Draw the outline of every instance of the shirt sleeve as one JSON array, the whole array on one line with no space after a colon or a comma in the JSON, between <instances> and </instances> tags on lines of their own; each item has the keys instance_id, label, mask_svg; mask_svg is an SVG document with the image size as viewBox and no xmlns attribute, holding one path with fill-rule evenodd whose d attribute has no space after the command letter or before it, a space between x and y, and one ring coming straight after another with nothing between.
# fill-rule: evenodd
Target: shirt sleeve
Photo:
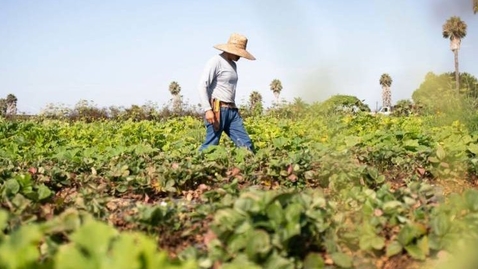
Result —
<instances>
[{"instance_id":1,"label":"shirt sleeve","mask_svg":"<svg viewBox=\"0 0 478 269\"><path fill-rule=\"evenodd\" d=\"M200 98L201 104L205 111L212 109L210 103L212 92L211 86L213 82L216 78L218 67L218 63L216 58L212 58L212 59L208 61L206 65L200 78L198 87Z\"/></svg>"}]
</instances>

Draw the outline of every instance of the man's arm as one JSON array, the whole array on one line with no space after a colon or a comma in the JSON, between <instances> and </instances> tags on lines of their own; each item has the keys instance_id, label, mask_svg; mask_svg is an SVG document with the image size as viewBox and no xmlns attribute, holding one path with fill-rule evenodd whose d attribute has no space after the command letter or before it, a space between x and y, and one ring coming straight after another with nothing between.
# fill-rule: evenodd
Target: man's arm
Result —
<instances>
[{"instance_id":1,"label":"man's arm","mask_svg":"<svg viewBox=\"0 0 478 269\"><path fill-rule=\"evenodd\" d=\"M212 93L212 89L210 89L210 87L214 80L216 76L217 70L217 62L216 58L212 58L212 59L208 61L206 65L200 78L199 84L198 86L201 104L204 109L204 111L212 110L210 102L211 97Z\"/></svg>"}]
</instances>

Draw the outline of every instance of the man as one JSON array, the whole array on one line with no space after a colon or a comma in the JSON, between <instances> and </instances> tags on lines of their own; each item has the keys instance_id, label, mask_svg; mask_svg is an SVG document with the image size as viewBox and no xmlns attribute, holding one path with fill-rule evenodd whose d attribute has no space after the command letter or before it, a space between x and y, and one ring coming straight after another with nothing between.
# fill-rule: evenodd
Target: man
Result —
<instances>
[{"instance_id":1,"label":"man","mask_svg":"<svg viewBox=\"0 0 478 269\"><path fill-rule=\"evenodd\" d=\"M200 80L199 86L200 100L205 112L206 138L200 148L200 152L211 145L218 145L223 131L230 137L237 147L244 147L254 152L253 144L243 124L243 121L235 104L236 87L238 78L236 63L241 57L251 60L256 60L246 49L248 39L242 35L233 33L230 37L227 43L214 46L214 48L222 51L222 53L211 58L207 63Z\"/></svg>"}]
</instances>

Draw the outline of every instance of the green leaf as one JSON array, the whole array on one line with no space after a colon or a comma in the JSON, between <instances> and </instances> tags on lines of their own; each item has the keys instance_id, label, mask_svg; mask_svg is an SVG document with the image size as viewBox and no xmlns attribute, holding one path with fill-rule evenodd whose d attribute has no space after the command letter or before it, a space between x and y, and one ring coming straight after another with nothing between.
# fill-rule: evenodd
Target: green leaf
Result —
<instances>
[{"instance_id":1,"label":"green leaf","mask_svg":"<svg viewBox=\"0 0 478 269\"><path fill-rule=\"evenodd\" d=\"M250 212L256 212L260 211L260 209L258 205L258 202L248 197L242 197L238 199L237 199L235 203L234 204L234 209L242 213L248 214L246 213Z\"/></svg>"},{"instance_id":2,"label":"green leaf","mask_svg":"<svg viewBox=\"0 0 478 269\"><path fill-rule=\"evenodd\" d=\"M467 190L464 195L467 206L469 209L470 210L474 212L478 212L478 191L474 190Z\"/></svg>"},{"instance_id":3,"label":"green leaf","mask_svg":"<svg viewBox=\"0 0 478 269\"><path fill-rule=\"evenodd\" d=\"M417 241L417 245L420 249L426 256L429 255L430 252L429 241L427 236L425 236L423 237Z\"/></svg>"},{"instance_id":4,"label":"green leaf","mask_svg":"<svg viewBox=\"0 0 478 269\"><path fill-rule=\"evenodd\" d=\"M351 147L355 146L361 142L361 137L355 136L349 136L345 137L345 140L346 146L350 148Z\"/></svg>"},{"instance_id":5,"label":"green leaf","mask_svg":"<svg viewBox=\"0 0 478 269\"><path fill-rule=\"evenodd\" d=\"M287 192L283 193L278 193L275 195L273 197L269 202L269 204L275 203L276 201L280 203L281 205L285 205L286 204L294 198L297 194L295 193L290 192Z\"/></svg>"},{"instance_id":6,"label":"green leaf","mask_svg":"<svg viewBox=\"0 0 478 269\"><path fill-rule=\"evenodd\" d=\"M121 235L118 239L114 241L113 246L112 244L110 255L108 255L108 259L103 259L103 262L101 268L130 269L131 268L140 268L140 262L139 257L142 250L141 246L136 244L136 238L134 235L126 233Z\"/></svg>"},{"instance_id":7,"label":"green leaf","mask_svg":"<svg viewBox=\"0 0 478 269\"><path fill-rule=\"evenodd\" d=\"M267 211L267 215L272 223L274 224L275 229L277 229L283 221L285 217L284 213L281 206L277 200L275 203L271 203L267 208L266 213Z\"/></svg>"},{"instance_id":8,"label":"green leaf","mask_svg":"<svg viewBox=\"0 0 478 269\"><path fill-rule=\"evenodd\" d=\"M417 202L417 200L406 196L404 197L403 198L404 203L408 206L412 206L416 204Z\"/></svg>"},{"instance_id":9,"label":"green leaf","mask_svg":"<svg viewBox=\"0 0 478 269\"><path fill-rule=\"evenodd\" d=\"M3 210L0 209L0 235L4 234L1 232L7 227L8 221L8 217L9 217L7 212Z\"/></svg>"},{"instance_id":10,"label":"green leaf","mask_svg":"<svg viewBox=\"0 0 478 269\"><path fill-rule=\"evenodd\" d=\"M422 250L421 248L414 244L406 246L405 247L405 248L407 252L412 258L420 260L424 260L426 258L425 254Z\"/></svg>"},{"instance_id":11,"label":"green leaf","mask_svg":"<svg viewBox=\"0 0 478 269\"><path fill-rule=\"evenodd\" d=\"M23 192L33 191L32 190L33 182L30 174L20 174L15 177L15 178L18 182L20 185Z\"/></svg>"},{"instance_id":12,"label":"green leaf","mask_svg":"<svg viewBox=\"0 0 478 269\"><path fill-rule=\"evenodd\" d=\"M226 208L217 211L214 217L214 222L219 231L224 232L229 231L233 231L237 228L236 226L242 221L244 221L244 216L242 215L236 210L228 208Z\"/></svg>"},{"instance_id":13,"label":"green leaf","mask_svg":"<svg viewBox=\"0 0 478 269\"><path fill-rule=\"evenodd\" d=\"M360 237L359 244L360 249L366 251L371 250L372 248L370 241L370 236L366 234L367 235L363 235Z\"/></svg>"},{"instance_id":14,"label":"green leaf","mask_svg":"<svg viewBox=\"0 0 478 269\"><path fill-rule=\"evenodd\" d=\"M40 231L39 227L35 225L26 225L21 227L4 240L0 246L0 268L35 268L34 264L36 263L40 256L40 253L37 247L44 235Z\"/></svg>"},{"instance_id":15,"label":"green leaf","mask_svg":"<svg viewBox=\"0 0 478 269\"><path fill-rule=\"evenodd\" d=\"M261 269L262 267L257 265L254 263L246 259L243 259L241 255L237 255L239 256L233 260L234 261L228 263L224 263L221 267L223 269L243 269L247 268L256 269ZM210 266L206 268L213 267L211 266Z\"/></svg>"},{"instance_id":16,"label":"green leaf","mask_svg":"<svg viewBox=\"0 0 478 269\"><path fill-rule=\"evenodd\" d=\"M262 268L267 269L294 269L295 267L293 262L279 255L274 251L267 259Z\"/></svg>"},{"instance_id":17,"label":"green leaf","mask_svg":"<svg viewBox=\"0 0 478 269\"><path fill-rule=\"evenodd\" d=\"M18 193L20 189L20 185L17 180L13 179L8 179L4 184L4 188L6 195L11 196L12 196Z\"/></svg>"},{"instance_id":18,"label":"green leaf","mask_svg":"<svg viewBox=\"0 0 478 269\"><path fill-rule=\"evenodd\" d=\"M408 150L413 150L419 147L419 145L418 140L414 139L411 139L407 140L403 143L403 147Z\"/></svg>"},{"instance_id":19,"label":"green leaf","mask_svg":"<svg viewBox=\"0 0 478 269\"><path fill-rule=\"evenodd\" d=\"M70 236L72 242L84 249L93 257L99 258L106 254L108 250L110 244L110 240L118 233L115 229L101 222L90 221L80 228Z\"/></svg>"},{"instance_id":20,"label":"green leaf","mask_svg":"<svg viewBox=\"0 0 478 269\"><path fill-rule=\"evenodd\" d=\"M406 224L400 231L398 235L398 241L403 245L401 246L406 246L410 243L416 238L422 235L426 232L426 230L422 225L416 224Z\"/></svg>"},{"instance_id":21,"label":"green leaf","mask_svg":"<svg viewBox=\"0 0 478 269\"><path fill-rule=\"evenodd\" d=\"M429 237L429 245L430 249L437 250L441 250L443 249L443 245L442 238L438 236L435 234L430 234Z\"/></svg>"},{"instance_id":22,"label":"green leaf","mask_svg":"<svg viewBox=\"0 0 478 269\"><path fill-rule=\"evenodd\" d=\"M353 264L352 258L348 255L344 253L338 252L336 252L331 255L331 257L332 259L335 264L342 268L351 268Z\"/></svg>"},{"instance_id":23,"label":"green leaf","mask_svg":"<svg viewBox=\"0 0 478 269\"><path fill-rule=\"evenodd\" d=\"M320 254L316 253L309 253L306 257L304 261L303 268L306 269L321 269L325 267L324 261Z\"/></svg>"},{"instance_id":24,"label":"green leaf","mask_svg":"<svg viewBox=\"0 0 478 269\"><path fill-rule=\"evenodd\" d=\"M119 193L123 193L127 191L128 190L128 186L126 182L125 184L119 183L115 188L115 190L119 192Z\"/></svg>"},{"instance_id":25,"label":"green leaf","mask_svg":"<svg viewBox=\"0 0 478 269\"><path fill-rule=\"evenodd\" d=\"M381 175L375 179L375 182L380 184L381 183L385 182L386 178L384 175Z\"/></svg>"},{"instance_id":26,"label":"green leaf","mask_svg":"<svg viewBox=\"0 0 478 269\"><path fill-rule=\"evenodd\" d=\"M365 224L360 228L360 232L361 236L360 235L359 245L361 250L368 251L372 249L376 249L379 250L383 248L385 243L384 239L376 234L375 232L375 228L373 225L369 224Z\"/></svg>"},{"instance_id":27,"label":"green leaf","mask_svg":"<svg viewBox=\"0 0 478 269\"><path fill-rule=\"evenodd\" d=\"M40 201L47 198L51 196L52 192L50 189L43 184L40 184L38 188L38 200L40 200Z\"/></svg>"},{"instance_id":28,"label":"green leaf","mask_svg":"<svg viewBox=\"0 0 478 269\"><path fill-rule=\"evenodd\" d=\"M385 241L382 237L376 236L371 239L371 245L374 249L378 250L382 249L385 245Z\"/></svg>"},{"instance_id":29,"label":"green leaf","mask_svg":"<svg viewBox=\"0 0 478 269\"><path fill-rule=\"evenodd\" d=\"M451 222L448 216L444 213L440 213L431 220L431 227L433 232L440 237L444 236L450 229L451 227Z\"/></svg>"},{"instance_id":30,"label":"green leaf","mask_svg":"<svg viewBox=\"0 0 478 269\"><path fill-rule=\"evenodd\" d=\"M278 137L280 138L274 138L272 142L275 147L280 148L284 147L288 142L288 140L287 139L283 137Z\"/></svg>"},{"instance_id":31,"label":"green leaf","mask_svg":"<svg viewBox=\"0 0 478 269\"><path fill-rule=\"evenodd\" d=\"M469 144L468 148L467 149L472 153L476 155L478 155L478 144Z\"/></svg>"},{"instance_id":32,"label":"green leaf","mask_svg":"<svg viewBox=\"0 0 478 269\"><path fill-rule=\"evenodd\" d=\"M86 256L78 249L72 244L64 245L60 247L54 258L55 268L70 269L91 269L100 268L97 259L89 258Z\"/></svg>"},{"instance_id":33,"label":"green leaf","mask_svg":"<svg viewBox=\"0 0 478 269\"><path fill-rule=\"evenodd\" d=\"M284 240L286 241L295 236L300 234L301 230L300 224L297 222L288 222L285 227L285 228L281 230L282 240Z\"/></svg>"},{"instance_id":34,"label":"green leaf","mask_svg":"<svg viewBox=\"0 0 478 269\"><path fill-rule=\"evenodd\" d=\"M436 155L439 160L443 160L446 156L446 154L442 146L440 145L438 145L437 148Z\"/></svg>"},{"instance_id":35,"label":"green leaf","mask_svg":"<svg viewBox=\"0 0 478 269\"><path fill-rule=\"evenodd\" d=\"M396 241L393 241L387 246L386 251L386 256L389 257L396 255L402 252L403 249L401 244L400 243Z\"/></svg>"},{"instance_id":36,"label":"green leaf","mask_svg":"<svg viewBox=\"0 0 478 269\"><path fill-rule=\"evenodd\" d=\"M249 238L247 234L246 233L243 233L239 234L234 234L228 239L227 246L228 250L232 253L238 253L246 247L249 241Z\"/></svg>"},{"instance_id":37,"label":"green leaf","mask_svg":"<svg viewBox=\"0 0 478 269\"><path fill-rule=\"evenodd\" d=\"M300 204L296 203L290 203L286 208L284 213L285 215L286 220L290 223L296 223L298 224L300 219L301 213L302 215L303 208Z\"/></svg>"},{"instance_id":38,"label":"green leaf","mask_svg":"<svg viewBox=\"0 0 478 269\"><path fill-rule=\"evenodd\" d=\"M384 213L389 214L397 213L398 211L398 209L402 207L402 203L398 201L394 200L392 201L390 201L383 204L382 208L384 212Z\"/></svg>"},{"instance_id":39,"label":"green leaf","mask_svg":"<svg viewBox=\"0 0 478 269\"><path fill-rule=\"evenodd\" d=\"M246 248L246 253L251 260L255 260L257 257L261 257L265 255L262 254L266 254L270 251L271 247L269 234L263 230L254 230L250 235Z\"/></svg>"},{"instance_id":40,"label":"green leaf","mask_svg":"<svg viewBox=\"0 0 478 269\"><path fill-rule=\"evenodd\" d=\"M369 168L368 171L369 176L373 179L376 180L380 175L379 171L377 169L373 168Z\"/></svg>"}]
</instances>

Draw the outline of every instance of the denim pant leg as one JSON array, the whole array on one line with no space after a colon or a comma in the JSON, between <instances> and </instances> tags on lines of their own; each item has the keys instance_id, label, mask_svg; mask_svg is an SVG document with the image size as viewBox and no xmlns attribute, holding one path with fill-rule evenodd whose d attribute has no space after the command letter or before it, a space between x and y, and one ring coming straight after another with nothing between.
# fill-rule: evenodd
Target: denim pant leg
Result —
<instances>
[{"instance_id":1,"label":"denim pant leg","mask_svg":"<svg viewBox=\"0 0 478 269\"><path fill-rule=\"evenodd\" d=\"M202 151L211 145L218 145L224 128L223 114L221 112L221 122L219 130L217 131L214 130L213 124L209 123L205 120L204 120L206 128L206 137L204 141L199 150L200 151Z\"/></svg>"},{"instance_id":2,"label":"denim pant leg","mask_svg":"<svg viewBox=\"0 0 478 269\"><path fill-rule=\"evenodd\" d=\"M254 153L254 147L252 142L244 126L243 121L238 112L238 110L229 110L228 117L229 115L229 124L225 130L228 135L237 147L245 147Z\"/></svg>"}]
</instances>

